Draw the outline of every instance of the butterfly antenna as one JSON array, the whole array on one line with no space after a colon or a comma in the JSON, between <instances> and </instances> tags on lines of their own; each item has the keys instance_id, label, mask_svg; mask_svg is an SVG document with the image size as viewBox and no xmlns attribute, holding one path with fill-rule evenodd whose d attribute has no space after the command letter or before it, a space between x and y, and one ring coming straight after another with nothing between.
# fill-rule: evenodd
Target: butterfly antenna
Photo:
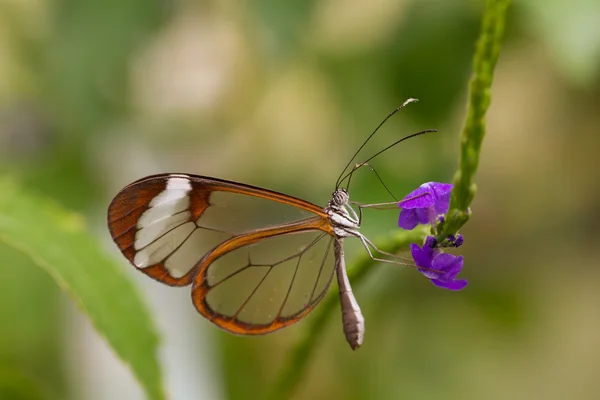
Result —
<instances>
[{"instance_id":1,"label":"butterfly antenna","mask_svg":"<svg viewBox=\"0 0 600 400\"><path fill-rule=\"evenodd\" d=\"M404 141L414 137L429 133L437 132L437 130L435 129L427 129L422 131L421 131L407 136L395 142L383 149L376 153L372 156L368 158L365 162L366 163L388 150L392 148L398 144Z\"/></svg>"},{"instance_id":2,"label":"butterfly antenna","mask_svg":"<svg viewBox=\"0 0 600 400\"><path fill-rule=\"evenodd\" d=\"M368 166L371 169L378 179L383 186L390 195L397 203L397 199L390 190L374 167L372 166L367 162L363 162L363 163L356 164L349 175L346 187L346 191L348 191L353 173L354 172L360 168L364 166Z\"/></svg>"},{"instance_id":3,"label":"butterfly antenna","mask_svg":"<svg viewBox=\"0 0 600 400\"><path fill-rule=\"evenodd\" d=\"M433 129L428 129L415 133L411 134L395 142L383 149L373 155L363 162L357 165L367 164L371 160L381 154L397 145L402 142L411 138L428 133L437 132L437 130ZM344 175L337 181L341 182L348 178L352 175L353 171L352 171Z\"/></svg>"},{"instance_id":4,"label":"butterfly antenna","mask_svg":"<svg viewBox=\"0 0 600 400\"><path fill-rule=\"evenodd\" d=\"M407 105L414 102L416 102L419 100L412 98L408 98L402 105L398 107L387 116L376 128L363 143L359 148L354 154L341 173L336 182L336 189L340 187L341 182L349 175L344 175L349 167L355 159L359 153L380 128L395 114Z\"/></svg>"}]
</instances>

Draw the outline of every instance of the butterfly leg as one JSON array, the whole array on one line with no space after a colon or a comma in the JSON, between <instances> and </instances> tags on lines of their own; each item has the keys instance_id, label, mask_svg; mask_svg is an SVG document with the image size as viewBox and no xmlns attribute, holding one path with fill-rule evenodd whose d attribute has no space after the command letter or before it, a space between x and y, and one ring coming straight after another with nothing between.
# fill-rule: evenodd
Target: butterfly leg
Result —
<instances>
[{"instance_id":1,"label":"butterfly leg","mask_svg":"<svg viewBox=\"0 0 600 400\"><path fill-rule=\"evenodd\" d=\"M380 249L371 241L367 238L363 236L364 241L369 245L377 252L386 255L390 257L408 261L408 259L404 257L399 256L395 254L384 251Z\"/></svg>"},{"instance_id":2,"label":"butterfly leg","mask_svg":"<svg viewBox=\"0 0 600 400\"><path fill-rule=\"evenodd\" d=\"M359 217L356 212L351 206L346 204L346 208L352 216L352 217L349 218L353 223L358 225L359 226L360 226L360 222L362 217L362 213L360 217ZM360 207L359 210L360 212Z\"/></svg>"},{"instance_id":3,"label":"butterfly leg","mask_svg":"<svg viewBox=\"0 0 600 400\"><path fill-rule=\"evenodd\" d=\"M351 204L354 204L358 206L359 213L358 214L358 225L360 226L362 221L363 211L364 208L371 208L383 210L396 209L398 209L398 203L394 201L394 202L377 203L371 204L366 204L352 201Z\"/></svg>"},{"instance_id":4,"label":"butterfly leg","mask_svg":"<svg viewBox=\"0 0 600 400\"><path fill-rule=\"evenodd\" d=\"M383 251L379 249L369 240L364 236L362 234L354 235L354 236L358 237L362 242L369 255L372 260L377 261L383 262L396 265L407 266L424 270L426 270L441 274L444 272L435 269L423 267L417 267L414 263L410 262L406 259L393 254L388 252ZM370 246L376 251L386 255L404 260L407 260L404 262L390 260L374 257L371 251Z\"/></svg>"},{"instance_id":5,"label":"butterfly leg","mask_svg":"<svg viewBox=\"0 0 600 400\"><path fill-rule=\"evenodd\" d=\"M369 240L365 236L361 234L354 235L359 238L367 251L369 257L373 260L397 265L410 266L414 267L414 264L409 262L403 258L388 252L383 251L379 249ZM397 261L375 257L371 251L371 247L379 253L403 260L404 262Z\"/></svg>"}]
</instances>

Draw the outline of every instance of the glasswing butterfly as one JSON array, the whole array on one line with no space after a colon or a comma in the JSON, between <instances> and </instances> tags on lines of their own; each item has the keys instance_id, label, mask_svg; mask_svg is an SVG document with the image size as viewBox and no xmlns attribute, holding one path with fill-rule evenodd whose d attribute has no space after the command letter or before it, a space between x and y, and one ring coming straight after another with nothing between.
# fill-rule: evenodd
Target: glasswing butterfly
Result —
<instances>
[{"instance_id":1,"label":"glasswing butterfly","mask_svg":"<svg viewBox=\"0 0 600 400\"><path fill-rule=\"evenodd\" d=\"M352 173L371 159L404 140L433 130L425 130L400 139L346 173L352 162L368 141L390 117L415 99L409 99L384 119L358 150L342 172L328 205L323 208L298 198L254 186L209 177L186 174L162 174L145 177L128 185L115 196L108 209L108 228L113 239L122 253L135 268L158 281L171 286L184 286L192 284L192 302L199 313L224 330L241 335L254 335L270 333L299 321L312 311L326 293L335 273L338 283L342 310L343 330L352 350L357 348L363 343L364 319L351 289L345 267L343 241L347 237L357 237L373 259L401 264L397 261L375 258L371 249L391 257L395 256L377 249L359 230L362 218L362 209L373 205L356 203L360 216L350 205L348 189ZM339 187L347 179L346 188ZM255 213L262 207L265 213Z\"/></svg>"}]
</instances>

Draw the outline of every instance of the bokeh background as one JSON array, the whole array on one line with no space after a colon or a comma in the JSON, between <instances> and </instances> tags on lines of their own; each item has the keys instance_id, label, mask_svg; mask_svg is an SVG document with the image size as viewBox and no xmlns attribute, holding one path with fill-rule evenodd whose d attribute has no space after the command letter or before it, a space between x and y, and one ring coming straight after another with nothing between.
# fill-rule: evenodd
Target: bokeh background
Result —
<instances>
[{"instance_id":1,"label":"bokeh background","mask_svg":"<svg viewBox=\"0 0 600 400\"><path fill-rule=\"evenodd\" d=\"M464 115L468 77L483 8L483 1L405 0L297 1L0 0L0 173L16 176L26 187L84 215L100 242L120 260L105 226L106 205L121 187L142 176L162 172L190 172L260 185L325 205L342 166L385 115L409 96L421 99L387 123L366 150L364 157L411 132L434 127L440 132L411 140L375 160L373 164L397 198L425 181L449 181L457 164L458 137ZM355 291L366 318L367 330L364 347L352 353L342 336L339 313L332 317L295 399L398 399L597 399L600 394L600 251L598 247L600 215L600 107L600 3L594 0L518 0L513 4L495 79L471 220L463 229L465 265L462 275L471 282L463 292L453 293L434 288L413 270L380 265ZM0 359L2 373L30 381L49 399L143 399L137 382L66 294L62 293L51 278L22 255L0 243ZM194 312L188 289L167 288L134 271L123 258L122 267L140 287L162 335L161 359L171 399L261 399L284 365L290 348L303 336L305 321L274 334L257 338L236 337L220 331ZM372 173L364 170L355 177L351 197L364 202L391 200ZM366 233L374 239L396 229L397 211L369 212ZM347 243L348 260L361 249L360 243Z\"/></svg>"}]
</instances>

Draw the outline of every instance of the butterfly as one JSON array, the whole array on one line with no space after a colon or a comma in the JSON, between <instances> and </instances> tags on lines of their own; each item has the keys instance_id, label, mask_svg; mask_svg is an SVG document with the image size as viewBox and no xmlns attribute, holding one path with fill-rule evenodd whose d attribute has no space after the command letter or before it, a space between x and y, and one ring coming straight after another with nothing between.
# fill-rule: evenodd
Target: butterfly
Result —
<instances>
[{"instance_id":1,"label":"butterfly","mask_svg":"<svg viewBox=\"0 0 600 400\"><path fill-rule=\"evenodd\" d=\"M352 236L360 240L373 259L394 262L374 257L371 248L380 253L395 256L380 250L359 231L362 220L362 209L371 205L358 205L359 214L351 206L348 189L352 172L370 160L356 165L350 172L346 173L353 160L368 141L386 120L414 99L409 99L386 118L357 151L340 176L328 204L322 207L298 198L255 186L205 176L177 173L153 175L138 180L123 188L110 203L107 217L110 234L121 252L136 269L162 283L172 286L192 286L192 302L199 313L217 326L234 334L257 335L273 332L299 321L310 313L325 296L335 275L338 283L342 312L343 330L352 350L363 344L364 318L353 294L345 267L343 240ZM405 137L379 152L375 156L404 140L434 130L426 130ZM347 187L341 187L342 182L347 179Z\"/></svg>"}]
</instances>

